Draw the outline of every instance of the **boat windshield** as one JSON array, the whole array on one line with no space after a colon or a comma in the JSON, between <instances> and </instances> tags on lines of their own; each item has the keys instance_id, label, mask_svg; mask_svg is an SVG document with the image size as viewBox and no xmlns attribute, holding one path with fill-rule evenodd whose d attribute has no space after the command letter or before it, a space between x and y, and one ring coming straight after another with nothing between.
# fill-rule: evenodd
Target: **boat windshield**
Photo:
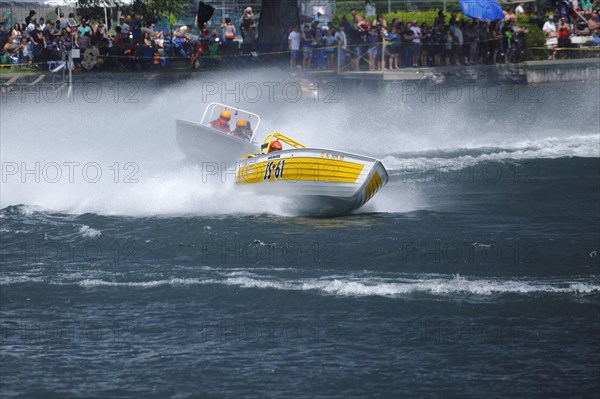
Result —
<instances>
[{"instance_id":1,"label":"boat windshield","mask_svg":"<svg viewBox=\"0 0 600 399\"><path fill-rule=\"evenodd\" d=\"M226 132L249 141L253 141L260 124L260 118L257 114L238 108L215 102L207 105L201 120L201 125L215 127L213 123L218 120L220 114L224 111L228 111L230 115L227 129L216 129L221 131L230 130ZM246 127L243 131L244 134L235 134L240 126ZM237 123L243 121L243 124Z\"/></svg>"}]
</instances>

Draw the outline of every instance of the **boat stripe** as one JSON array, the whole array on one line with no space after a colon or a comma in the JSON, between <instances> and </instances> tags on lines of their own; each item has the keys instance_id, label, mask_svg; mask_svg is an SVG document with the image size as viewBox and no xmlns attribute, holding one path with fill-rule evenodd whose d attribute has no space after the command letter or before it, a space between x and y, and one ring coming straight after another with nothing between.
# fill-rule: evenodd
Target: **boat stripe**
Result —
<instances>
[{"instance_id":1,"label":"boat stripe","mask_svg":"<svg viewBox=\"0 0 600 399\"><path fill-rule=\"evenodd\" d=\"M356 183L364 168L362 164L338 160L301 157L297 158L287 158L275 159L254 164L239 165L236 175L236 183L241 184L251 184L269 181L312 181L333 182ZM285 160L283 175L275 178L275 169L281 160ZM266 180L265 177L268 173L267 166L270 163L272 169L270 174L270 178Z\"/></svg>"},{"instance_id":2,"label":"boat stripe","mask_svg":"<svg viewBox=\"0 0 600 399\"><path fill-rule=\"evenodd\" d=\"M371 179L369 181L365 188L365 203L369 201L375 194L378 191L381 186L382 182L378 172L375 172Z\"/></svg>"}]
</instances>

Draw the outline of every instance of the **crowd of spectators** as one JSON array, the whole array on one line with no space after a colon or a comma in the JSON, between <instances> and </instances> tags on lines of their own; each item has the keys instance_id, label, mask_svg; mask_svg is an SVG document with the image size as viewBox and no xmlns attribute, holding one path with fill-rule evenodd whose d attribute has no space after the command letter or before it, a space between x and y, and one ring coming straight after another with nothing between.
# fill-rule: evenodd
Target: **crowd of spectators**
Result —
<instances>
[{"instance_id":1,"label":"crowd of spectators","mask_svg":"<svg viewBox=\"0 0 600 399\"><path fill-rule=\"evenodd\" d=\"M528 31L520 26L519 20L526 12L522 2L514 8L507 8L502 19L494 21L462 18L439 11L433 23L395 19L388 21L381 15L364 19L355 9L335 28L332 23L321 24L318 13L310 24L292 28L283 39L290 54L290 67L294 70L300 67L304 70L318 69L371 70L519 62L525 59L525 44ZM22 24L18 23L0 35L3 63L18 63L40 68L53 61L65 61L69 49L80 48L80 58L75 61L75 68L120 69L164 67L172 60L184 60L193 68L209 61L220 62L221 57L256 53L257 25L252 9L247 6L236 24L229 17L210 29L204 24L192 35L194 24L180 26L171 33L167 30L157 30L155 22L133 14L123 14L114 25L112 17L93 19L85 15L79 18L72 13L67 16L60 12L55 21L38 18L33 9ZM558 25L553 16L549 17L542 30L553 47L564 48L570 46L572 34L579 33L600 36L600 16L597 8L587 0L560 0L555 13ZM555 58L557 52L549 52L549 58Z\"/></svg>"},{"instance_id":2,"label":"crowd of spectators","mask_svg":"<svg viewBox=\"0 0 600 399\"><path fill-rule=\"evenodd\" d=\"M52 62L59 61L66 61L68 51L77 47L80 51L80 58L75 60L74 68L123 69L135 69L165 66L169 60L179 59L196 68L205 56L224 54L250 53L254 50L256 38L256 26L252 9L249 7L244 10L238 30L233 24L230 18L226 18L219 28L209 29L205 24L192 35L193 25L183 25L174 30L172 36L168 30L157 30L155 21L149 21L134 14L122 15L113 27L110 15L107 22L102 18L93 19L85 15L77 19L73 12L66 17L60 12L59 18L54 21L37 18L35 10L31 10L24 23L15 23L11 29L3 30L0 36L0 46L3 63L18 64L41 68ZM239 33L241 37L240 43L234 40Z\"/></svg>"},{"instance_id":3,"label":"crowd of spectators","mask_svg":"<svg viewBox=\"0 0 600 399\"><path fill-rule=\"evenodd\" d=\"M565 1L559 4L560 6L555 15L549 15L542 28L548 49L548 59L555 59L561 53L567 58L570 54L568 50L576 50L575 43L581 43L583 39L592 39L596 45L600 45L600 2L594 6L587 0L580 1L576 0ZM566 54L563 50L567 50Z\"/></svg>"},{"instance_id":4,"label":"crowd of spectators","mask_svg":"<svg viewBox=\"0 0 600 399\"><path fill-rule=\"evenodd\" d=\"M334 69L334 57L336 53L341 70L357 70L366 69L370 71L405 68L507 63L524 61L528 29L521 27L519 21L526 13L523 2L513 8L507 8L502 19L495 20L465 19L439 11L432 25L414 20L406 22L395 18L389 24L381 14L371 18L363 18L356 10L352 10L349 18L344 17L337 30L330 22L326 27L320 26L317 21L304 25L300 31L296 26L288 35L288 48L291 54L290 67L294 69L301 65L303 69ZM597 42L600 28L600 19L597 8L580 9L576 0L571 0L572 4L558 9L562 22L561 26L552 28L557 36L564 36L557 44L559 48L567 47L569 34L573 33L595 35ZM582 20L588 24L583 27L576 24Z\"/></svg>"},{"instance_id":5,"label":"crowd of spectators","mask_svg":"<svg viewBox=\"0 0 600 399\"><path fill-rule=\"evenodd\" d=\"M289 36L289 49L291 53L291 68L296 67L298 58L302 57L302 69L333 69L334 65L333 57L337 52L342 69L359 70L364 67L371 71L385 69L462 65L493 64L501 62L522 62L526 30L520 27L514 13L510 13L501 21L482 21L478 19L460 19L455 15L446 16L441 10L431 27L426 22L393 20L388 24L381 14L372 19L362 18L356 10L352 10L350 20L345 17L336 31L331 23L326 27L320 27L315 22L304 25L299 42L296 28Z\"/></svg>"}]
</instances>

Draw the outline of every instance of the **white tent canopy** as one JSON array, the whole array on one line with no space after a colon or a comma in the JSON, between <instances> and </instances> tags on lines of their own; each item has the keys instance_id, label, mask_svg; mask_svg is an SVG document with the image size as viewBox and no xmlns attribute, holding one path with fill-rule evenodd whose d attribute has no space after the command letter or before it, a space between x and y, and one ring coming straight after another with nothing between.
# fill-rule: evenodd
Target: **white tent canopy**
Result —
<instances>
[{"instance_id":1,"label":"white tent canopy","mask_svg":"<svg viewBox=\"0 0 600 399\"><path fill-rule=\"evenodd\" d=\"M57 7L76 7L78 0L46 0L43 4L50 6ZM109 1L96 1L99 6L127 5L133 4L133 0L111 0Z\"/></svg>"}]
</instances>

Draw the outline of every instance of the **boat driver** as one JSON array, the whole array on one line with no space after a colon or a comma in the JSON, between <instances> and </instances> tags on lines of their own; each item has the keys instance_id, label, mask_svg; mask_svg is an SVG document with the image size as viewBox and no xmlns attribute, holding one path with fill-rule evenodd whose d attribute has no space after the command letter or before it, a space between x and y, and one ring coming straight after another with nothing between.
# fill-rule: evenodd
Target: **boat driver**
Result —
<instances>
[{"instance_id":1,"label":"boat driver","mask_svg":"<svg viewBox=\"0 0 600 399\"><path fill-rule=\"evenodd\" d=\"M231 113L227 110L223 110L220 114L219 118L215 120L210 122L210 125L214 128L221 131L228 133L230 133L230 128L229 123L228 123L231 118Z\"/></svg>"},{"instance_id":2,"label":"boat driver","mask_svg":"<svg viewBox=\"0 0 600 399\"><path fill-rule=\"evenodd\" d=\"M250 141L253 133L251 129L251 127L250 122L244 119L241 119L236 122L236 128L230 133L236 137L244 139L248 141Z\"/></svg>"},{"instance_id":3,"label":"boat driver","mask_svg":"<svg viewBox=\"0 0 600 399\"><path fill-rule=\"evenodd\" d=\"M270 145L268 152L269 153L276 151L281 151L282 149L282 145L280 141L279 140L275 140L271 142Z\"/></svg>"}]
</instances>

